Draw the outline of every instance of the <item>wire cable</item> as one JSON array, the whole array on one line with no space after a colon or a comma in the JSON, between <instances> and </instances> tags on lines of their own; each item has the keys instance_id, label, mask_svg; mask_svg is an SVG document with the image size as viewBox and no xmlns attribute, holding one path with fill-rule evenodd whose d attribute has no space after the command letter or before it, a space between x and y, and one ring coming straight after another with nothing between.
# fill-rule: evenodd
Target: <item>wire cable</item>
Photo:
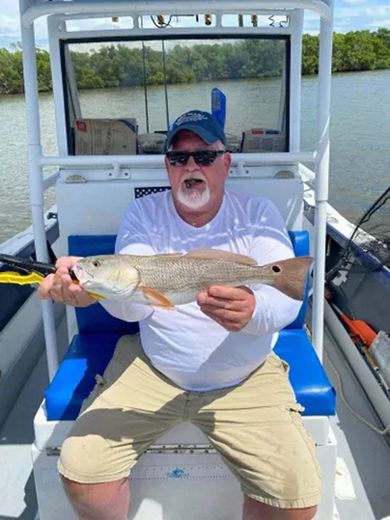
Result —
<instances>
[{"instance_id":1,"label":"wire cable","mask_svg":"<svg viewBox=\"0 0 390 520\"><path fill-rule=\"evenodd\" d=\"M152 14L150 17L152 22L156 28L166 28L170 26L173 16L174 15L170 15L168 21L165 23L161 24L155 21L155 18Z\"/></svg>"}]
</instances>

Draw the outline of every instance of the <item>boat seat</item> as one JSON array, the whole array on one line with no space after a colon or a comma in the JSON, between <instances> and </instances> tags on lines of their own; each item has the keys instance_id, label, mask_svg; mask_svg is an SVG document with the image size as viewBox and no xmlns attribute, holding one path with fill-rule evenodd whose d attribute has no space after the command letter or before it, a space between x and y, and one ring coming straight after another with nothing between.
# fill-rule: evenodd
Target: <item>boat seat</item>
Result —
<instances>
[{"instance_id":1,"label":"boat seat","mask_svg":"<svg viewBox=\"0 0 390 520\"><path fill-rule=\"evenodd\" d=\"M74 337L51 383L45 392L46 415L48 421L73 420L77 417L83 401L94 387L96 374L102 374L112 356L116 343L122 334L133 334L138 332L138 324L125 322L109 315L99 303L85 308L76 308L76 315L79 331ZM299 403L305 407L304 416L326 416L335 414L335 393L324 371L321 363L303 327L308 298L308 290L297 319L282 331L274 351L290 365L289 377ZM69 254L83 256L99 254L110 254L114 251L115 235L74 235L69 237ZM304 231L292 231L290 236L297 256L307 255L309 250L308 234Z\"/></svg>"}]
</instances>

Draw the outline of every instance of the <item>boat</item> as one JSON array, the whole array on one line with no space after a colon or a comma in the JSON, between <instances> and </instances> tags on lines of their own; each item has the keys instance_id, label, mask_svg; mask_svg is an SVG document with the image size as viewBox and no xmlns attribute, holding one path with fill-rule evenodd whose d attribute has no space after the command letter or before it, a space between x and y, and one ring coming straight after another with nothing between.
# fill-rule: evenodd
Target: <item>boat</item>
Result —
<instances>
[{"instance_id":1,"label":"boat","mask_svg":"<svg viewBox=\"0 0 390 520\"><path fill-rule=\"evenodd\" d=\"M49 262L65 254L83 255L112 253L118 224L130 200L169 188L163 158L166 131L177 115L194 107L211 111L225 127L233 160L227 184L234 190L268 196L277 206L285 219L296 255L313 254L314 268L299 317L281 333L275 351L289 363L291 380L298 399L305 406L304 423L315 442L324 484L316 520L369 520L390 517L390 485L388 475L390 463L390 406L385 363L370 355L371 343L385 356L389 329L390 274L388 261L381 260L362 243L381 242L347 220L328 203L330 110L333 7L332 0L247 0L181 1L99 0L20 0L24 80L28 133L29 172L32 227L0 245L0 253ZM34 288L0 283L1 442L0 517L47 520L76 519L65 496L56 468L61 446L98 374L102 374L120 334L137 332L137 326L110 317L100 306L78 310L48 301L38 301ZM190 520L239 520L243 498L238 483L205 437L191 424L183 423L160 439L142 457L131 474L132 501L129 520L176 520L185 516ZM310 151L300 150L301 71L303 22L306 12L320 20L320 37L316 147ZM41 145L39 104L34 23L47 16L58 150L57 155L44 155ZM103 73L108 70L120 99L114 109L104 88L91 105L84 103L82 82L101 88ZM368 343L348 326L347 320L365 322L375 333ZM54 186L56 203L48 212L44 210L43 193ZM170 97L170 84L186 80L182 96ZM240 119L240 98L250 97L252 110ZM99 73L88 64L99 52L105 59ZM137 87L138 102L129 105L126 96L130 87ZM114 69L115 53L122 53L125 69ZM364 272L364 296L356 297L356 284L361 283ZM179 77L178 67L186 63L187 80ZM369 257L371 269L362 270L362 259ZM151 90L151 76L158 88ZM243 53L248 61L240 66Z\"/></svg>"}]
</instances>

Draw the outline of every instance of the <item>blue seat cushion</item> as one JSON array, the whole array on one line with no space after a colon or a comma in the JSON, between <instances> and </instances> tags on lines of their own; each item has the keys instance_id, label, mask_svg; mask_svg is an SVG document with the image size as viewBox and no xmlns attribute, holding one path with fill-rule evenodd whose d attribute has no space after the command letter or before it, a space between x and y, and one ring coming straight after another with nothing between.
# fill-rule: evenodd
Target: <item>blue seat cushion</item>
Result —
<instances>
[{"instance_id":1,"label":"blue seat cushion","mask_svg":"<svg viewBox=\"0 0 390 520\"><path fill-rule=\"evenodd\" d=\"M289 377L298 402L305 407L304 415L314 416L323 415L335 415L335 392L312 345L303 329L290 329L281 331L279 337L274 349L275 353L290 365Z\"/></svg>"},{"instance_id":2,"label":"blue seat cushion","mask_svg":"<svg viewBox=\"0 0 390 520\"><path fill-rule=\"evenodd\" d=\"M105 368L111 358L120 334L98 334L84 333L75 336L53 380L45 393L47 420L72 420L77 417L83 400L88 396L95 383L95 374L103 374ZM275 352L290 365L289 377L295 392L298 402L305 407L304 415L331 415L335 413L335 393L327 378L320 362L304 330L286 330L281 332L279 340L275 348Z\"/></svg>"},{"instance_id":3,"label":"blue seat cushion","mask_svg":"<svg viewBox=\"0 0 390 520\"><path fill-rule=\"evenodd\" d=\"M84 399L89 395L95 384L95 374L102 375L113 354L117 342L122 335L117 333L107 334L101 333L97 334L83 333L73 337L72 341L52 381L45 392L46 415L48 420L73 420L77 417Z\"/></svg>"}]
</instances>

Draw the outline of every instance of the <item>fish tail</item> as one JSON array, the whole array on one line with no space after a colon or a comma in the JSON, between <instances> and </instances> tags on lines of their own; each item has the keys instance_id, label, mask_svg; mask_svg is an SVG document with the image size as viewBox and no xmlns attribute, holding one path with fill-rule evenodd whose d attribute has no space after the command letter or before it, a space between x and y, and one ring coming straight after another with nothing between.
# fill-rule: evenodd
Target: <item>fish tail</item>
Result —
<instances>
[{"instance_id":1,"label":"fish tail","mask_svg":"<svg viewBox=\"0 0 390 520\"><path fill-rule=\"evenodd\" d=\"M272 274L272 285L279 290L294 299L299 300L303 300L305 295L305 291L307 280L307 276L313 257L297 257L272 263L267 266Z\"/></svg>"}]
</instances>

